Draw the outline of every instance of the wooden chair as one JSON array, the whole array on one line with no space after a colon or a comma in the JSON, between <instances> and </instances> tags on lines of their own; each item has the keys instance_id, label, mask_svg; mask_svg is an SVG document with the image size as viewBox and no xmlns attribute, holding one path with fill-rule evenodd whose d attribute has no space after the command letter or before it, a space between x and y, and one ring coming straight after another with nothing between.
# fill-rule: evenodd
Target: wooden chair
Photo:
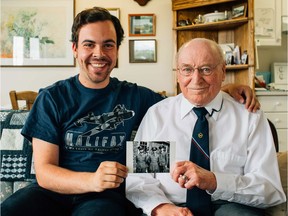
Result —
<instances>
[{"instance_id":1,"label":"wooden chair","mask_svg":"<svg viewBox=\"0 0 288 216\"><path fill-rule=\"evenodd\" d=\"M22 109L31 110L33 104L38 94L37 92L31 91L21 91L17 92L14 90L13 90L9 92L11 102L13 111L14 110L19 110L19 106L18 101L26 101L26 107Z\"/></svg>"},{"instance_id":2,"label":"wooden chair","mask_svg":"<svg viewBox=\"0 0 288 216\"><path fill-rule=\"evenodd\" d=\"M166 92L167 91L158 91L157 93L161 95L163 97L167 97Z\"/></svg>"},{"instance_id":3,"label":"wooden chair","mask_svg":"<svg viewBox=\"0 0 288 216\"><path fill-rule=\"evenodd\" d=\"M279 143L277 130L274 124L271 120L268 119L269 126L270 126L274 142L275 146L276 152L279 152Z\"/></svg>"}]
</instances>

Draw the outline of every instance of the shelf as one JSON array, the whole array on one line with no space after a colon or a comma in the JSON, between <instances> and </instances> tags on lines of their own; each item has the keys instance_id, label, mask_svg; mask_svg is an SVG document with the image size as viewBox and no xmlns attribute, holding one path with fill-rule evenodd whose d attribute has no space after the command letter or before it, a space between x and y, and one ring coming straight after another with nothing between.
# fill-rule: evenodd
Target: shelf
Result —
<instances>
[{"instance_id":1,"label":"shelf","mask_svg":"<svg viewBox=\"0 0 288 216\"><path fill-rule=\"evenodd\" d=\"M234 28L238 26L240 26L248 22L248 18L246 17L242 18L227 20L221 21L208 23L191 25L185 26L180 26L173 28L173 29L177 31L192 30L198 31L203 30L214 30L229 29Z\"/></svg>"},{"instance_id":2,"label":"shelf","mask_svg":"<svg viewBox=\"0 0 288 216\"><path fill-rule=\"evenodd\" d=\"M194 38L207 38L216 42L219 44L227 44L232 43L236 46L239 46L241 52L247 51L248 55L248 64L234 65L226 65L226 74L224 83L233 83L249 85L254 90L255 60L254 24L254 0L195 0L191 1L183 0L172 0L173 20L173 24L174 50L176 51L186 42ZM194 20L197 16L209 13L211 13L216 10L219 11L229 11L238 7L240 5L246 5L244 10L243 17L240 17L221 21L198 24L194 24L183 26L177 26L180 20ZM177 93L182 92L177 83ZM240 52L240 56L244 55Z\"/></svg>"},{"instance_id":3,"label":"shelf","mask_svg":"<svg viewBox=\"0 0 288 216\"><path fill-rule=\"evenodd\" d=\"M233 2L237 2L237 0L196 0L192 1L182 0L172 0L172 10L177 11L175 10L187 9L192 8L203 7L211 5L226 3Z\"/></svg>"},{"instance_id":4,"label":"shelf","mask_svg":"<svg viewBox=\"0 0 288 216\"><path fill-rule=\"evenodd\" d=\"M226 70L237 70L248 69L249 65L247 64L241 64L239 65L226 65Z\"/></svg>"}]
</instances>

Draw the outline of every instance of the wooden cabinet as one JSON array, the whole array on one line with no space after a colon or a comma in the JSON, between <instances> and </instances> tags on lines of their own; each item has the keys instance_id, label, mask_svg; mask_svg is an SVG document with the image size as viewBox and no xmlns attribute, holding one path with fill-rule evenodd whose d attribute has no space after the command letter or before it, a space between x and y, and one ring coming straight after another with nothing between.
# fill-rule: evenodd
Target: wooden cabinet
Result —
<instances>
[{"instance_id":1,"label":"wooden cabinet","mask_svg":"<svg viewBox=\"0 0 288 216\"><path fill-rule=\"evenodd\" d=\"M287 100L288 93L284 91L274 91L276 92L270 91L258 91L260 92L256 92L258 99L261 104L261 108L265 113L266 117L271 121L272 121L276 128L278 136L279 144L279 151L282 152L287 151L288 125L288 114L287 110L288 106L288 98Z\"/></svg>"},{"instance_id":2,"label":"wooden cabinet","mask_svg":"<svg viewBox=\"0 0 288 216\"><path fill-rule=\"evenodd\" d=\"M254 89L254 76L255 72L254 67L254 13L254 0L189 0L172 0L173 20L174 44L175 54L182 44L193 38L202 37L214 40L220 44L226 44L233 43L240 47L240 57L246 49L248 56L248 64L227 65L226 75L226 79L224 83L237 83L249 85L250 87ZM203 15L217 11L220 12L225 12L230 15L234 9L241 5L245 5L245 13L243 16L235 18L230 18L220 21L215 21L207 23L200 23L196 24L193 22L199 15ZM183 25L181 24L181 20L188 21ZM181 92L177 83L177 93ZM174 70L176 73L176 65L174 65Z\"/></svg>"},{"instance_id":3,"label":"wooden cabinet","mask_svg":"<svg viewBox=\"0 0 288 216\"><path fill-rule=\"evenodd\" d=\"M255 35L256 45L259 46L281 46L281 8L281 1L279 0L271 0L267 1L259 0L255 0L254 6L255 16Z\"/></svg>"}]
</instances>

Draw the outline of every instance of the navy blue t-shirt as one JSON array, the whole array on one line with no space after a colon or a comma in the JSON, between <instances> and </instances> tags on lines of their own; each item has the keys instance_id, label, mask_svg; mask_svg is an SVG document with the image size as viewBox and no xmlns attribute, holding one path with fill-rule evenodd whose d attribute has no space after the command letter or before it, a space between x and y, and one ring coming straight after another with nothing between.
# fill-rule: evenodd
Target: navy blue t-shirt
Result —
<instances>
[{"instance_id":1,"label":"navy blue t-shirt","mask_svg":"<svg viewBox=\"0 0 288 216\"><path fill-rule=\"evenodd\" d=\"M83 86L79 81L78 75L68 79L57 82L51 86L41 89L25 124L22 130L22 134L31 141L33 137L58 145L60 150L59 161L59 166L69 169L69 170L95 172L102 161L117 161L125 165L126 163L126 141L130 140L131 134L139 125L145 113L150 106L163 99L160 95L147 88L138 86L134 84L124 81L120 81L116 78L110 78L110 82L108 86L102 89L90 89Z\"/></svg>"}]
</instances>

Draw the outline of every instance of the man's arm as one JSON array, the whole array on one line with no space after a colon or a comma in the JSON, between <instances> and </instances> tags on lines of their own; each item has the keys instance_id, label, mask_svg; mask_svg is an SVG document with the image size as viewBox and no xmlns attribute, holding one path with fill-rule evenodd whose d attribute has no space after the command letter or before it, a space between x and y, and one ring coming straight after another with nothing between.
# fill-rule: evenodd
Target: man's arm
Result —
<instances>
[{"instance_id":1,"label":"man's arm","mask_svg":"<svg viewBox=\"0 0 288 216\"><path fill-rule=\"evenodd\" d=\"M56 145L39 139L33 138L33 151L34 163L37 181L40 186L49 190L65 194L79 194L89 192L99 192L103 191L107 189L115 188L119 187L124 180L127 176L127 167L116 162L102 162L96 172L77 172L73 171L63 168L59 167L59 147Z\"/></svg>"},{"instance_id":2,"label":"man's arm","mask_svg":"<svg viewBox=\"0 0 288 216\"><path fill-rule=\"evenodd\" d=\"M239 170L242 169L244 173L239 172L237 173L221 171L222 172L211 172L200 167L190 161L177 162L175 168L172 173L172 179L182 187L189 189L195 187L208 191L212 196L216 200L220 199L261 208L265 208L285 202L286 198L281 185L275 149L273 144L273 140L267 120L263 115L264 114L260 112L252 115L253 119L250 120L249 131L249 136L247 139L247 156L243 165L238 162ZM232 152L226 153L230 155Z\"/></svg>"},{"instance_id":3,"label":"man's arm","mask_svg":"<svg viewBox=\"0 0 288 216\"><path fill-rule=\"evenodd\" d=\"M154 210L161 206L161 213L164 205L170 206L170 211L173 206L177 207L167 198L162 189L160 189L160 183L158 179L154 178L152 173L143 173L139 174L129 173L129 174L126 180L126 194L127 198L137 206L143 209L144 213L155 216L158 215L165 216L169 214L162 214L154 212ZM165 210L167 208L164 208L164 212Z\"/></svg>"},{"instance_id":4,"label":"man's arm","mask_svg":"<svg viewBox=\"0 0 288 216\"><path fill-rule=\"evenodd\" d=\"M142 208L145 214L151 215L154 209L159 206L163 207L164 204L169 204L174 206L170 200L166 196L164 192L160 187L160 181L156 178L154 178L154 174L150 173L138 173L140 174L129 173L129 174L126 180L126 194L127 198L131 201L138 207ZM135 138L136 141L151 140L156 136L157 121L154 117L154 112L151 116L146 113L145 117L143 118L136 135ZM153 213L155 216L160 214Z\"/></svg>"},{"instance_id":5,"label":"man's arm","mask_svg":"<svg viewBox=\"0 0 288 216\"><path fill-rule=\"evenodd\" d=\"M247 108L249 112L256 112L260 107L261 106L256 96L250 87L246 85L232 84L227 84L223 86L222 86L221 90L229 94L237 101L243 104L245 103L246 110Z\"/></svg>"}]
</instances>

